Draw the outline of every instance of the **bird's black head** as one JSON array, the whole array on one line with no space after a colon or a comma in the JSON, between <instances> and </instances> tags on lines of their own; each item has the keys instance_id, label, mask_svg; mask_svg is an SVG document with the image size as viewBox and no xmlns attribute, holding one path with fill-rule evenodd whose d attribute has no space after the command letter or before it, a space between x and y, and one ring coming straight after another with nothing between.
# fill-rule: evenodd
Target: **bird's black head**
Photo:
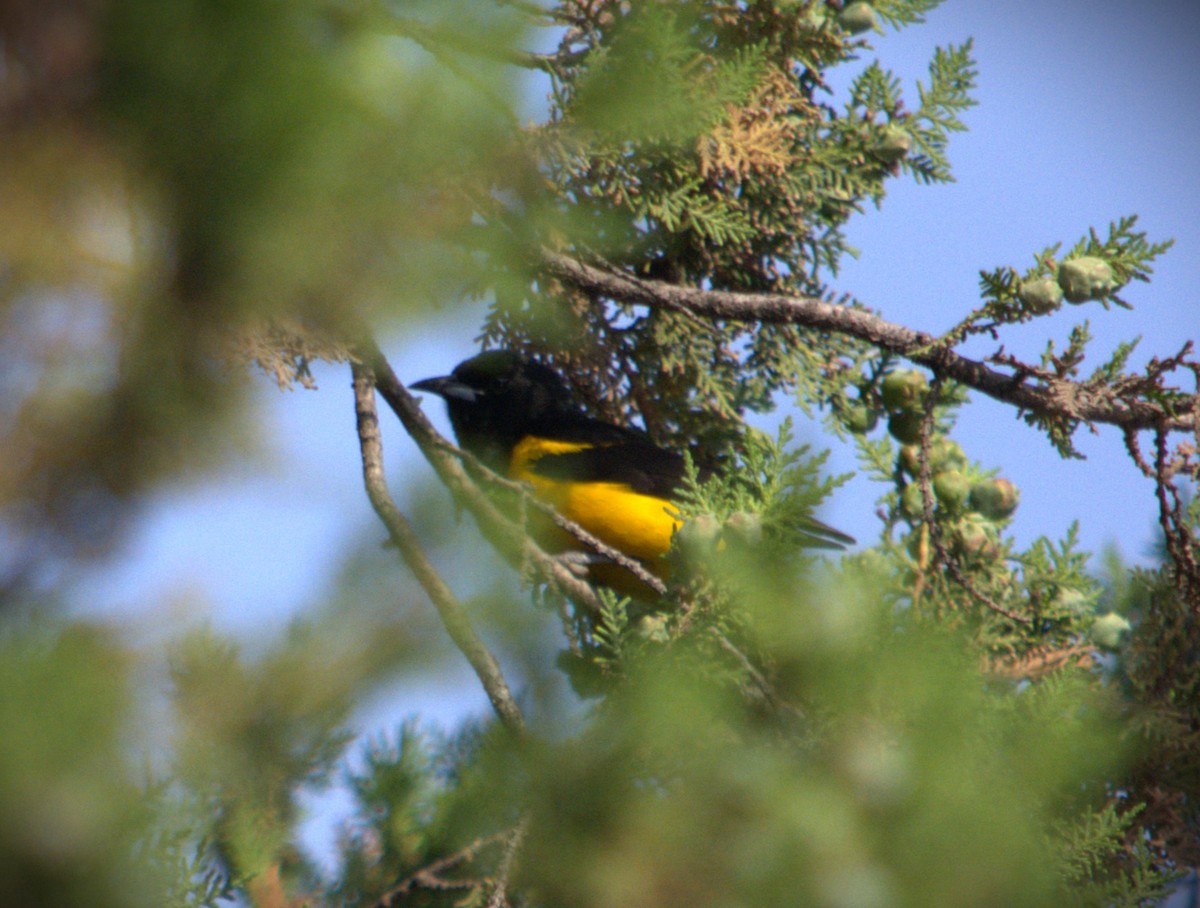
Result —
<instances>
[{"instance_id":1,"label":"bird's black head","mask_svg":"<svg viewBox=\"0 0 1200 908\"><path fill-rule=\"evenodd\" d=\"M578 408L561 376L548 366L532 361L510 351L498 350L480 354L459 364L449 376L426 379L411 384L412 389L437 394L445 400L451 423L460 445L498 471L506 470L509 452L534 421L556 414L579 412Z\"/></svg>"}]
</instances>

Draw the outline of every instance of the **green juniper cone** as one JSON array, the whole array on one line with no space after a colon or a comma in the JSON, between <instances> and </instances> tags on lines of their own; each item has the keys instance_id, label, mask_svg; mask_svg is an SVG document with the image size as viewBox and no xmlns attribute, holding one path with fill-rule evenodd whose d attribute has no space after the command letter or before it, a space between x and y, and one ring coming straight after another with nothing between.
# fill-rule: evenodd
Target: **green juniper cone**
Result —
<instances>
[{"instance_id":1,"label":"green juniper cone","mask_svg":"<svg viewBox=\"0 0 1200 908\"><path fill-rule=\"evenodd\" d=\"M928 381L921 371L909 369L899 369L888 374L882 383L882 400L888 411L915 410L922 406L928 390Z\"/></svg>"},{"instance_id":2,"label":"green juniper cone","mask_svg":"<svg viewBox=\"0 0 1200 908\"><path fill-rule=\"evenodd\" d=\"M977 511L990 520L997 521L1005 519L1012 515L1019 502L1019 489L1009 480L1000 478L982 481L970 487L969 500L971 508Z\"/></svg>"},{"instance_id":3,"label":"green juniper cone","mask_svg":"<svg viewBox=\"0 0 1200 908\"><path fill-rule=\"evenodd\" d=\"M1020 300L1031 314L1043 314L1057 309L1063 298L1064 292L1057 280L1050 278L1032 278L1021 283L1018 293Z\"/></svg>"},{"instance_id":4,"label":"green juniper cone","mask_svg":"<svg viewBox=\"0 0 1200 908\"><path fill-rule=\"evenodd\" d=\"M1059 266L1058 282L1067 301L1074 304L1078 304L1091 300L1102 299L1117 288L1114 272L1110 265L1102 259L1091 256L1084 256L1066 261Z\"/></svg>"}]
</instances>

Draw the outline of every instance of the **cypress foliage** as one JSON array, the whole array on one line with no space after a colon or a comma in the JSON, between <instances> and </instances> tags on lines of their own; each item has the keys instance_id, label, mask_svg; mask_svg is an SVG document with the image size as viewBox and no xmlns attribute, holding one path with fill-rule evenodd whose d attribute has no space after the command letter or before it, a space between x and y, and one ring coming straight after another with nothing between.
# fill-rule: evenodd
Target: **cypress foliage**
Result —
<instances>
[{"instance_id":1,"label":"cypress foliage","mask_svg":"<svg viewBox=\"0 0 1200 908\"><path fill-rule=\"evenodd\" d=\"M1142 234L1133 215L980 274L980 304L940 338L893 324L835 287L849 219L883 203L891 180L951 181L950 138L965 128L977 77L971 42L937 49L913 96L870 48L876 30L918 27L937 0L590 1L434 3L82 0L61 5L88 40L80 58L38 57L49 19L2 16L9 95L27 103L0 160L24 168L26 214L44 219L46 242L0 240L15 350L45 338L17 315L48 286L94 289L96 334L20 366L22 419L0 425L14 453L0 476L0 529L20 556L0 565L5 627L0 636L0 902L17 905L458 905L1136 906L1156 902L1200 859L1200 615L1195 397L1176 387L1200 371L1189 348L1129 372L1135 341L1090 364L1087 321L1029 364L998 350L986 363L963 359L958 348L1071 305L1130 307L1126 292L1170 246ZM316 359L351 364L367 495L387 530L348 562L333 606L254 646L195 630L155 656L77 619L21 613L52 598L43 579L117 533L139 494L234 433L237 364L256 363L282 387L311 384ZM538 505L436 436L374 342L430 313L430 303L482 303L479 342L535 356L561 370L589 411L688 452L690 470L664 591L652 603L588 585L523 533ZM956 416L980 392L1009 404L1065 458L1081 425L1119 431L1159 502L1163 547L1155 567L1093 569L1074 527L1021 548L1009 532L1021 490L954 440ZM377 393L512 570L510 586L464 608L439 575L437 519L411 526L383 481ZM484 686L497 715L441 734L411 722L394 733L354 742L350 718L391 678L444 649L443 625ZM845 552L814 552L805 523L848 477L827 475L824 453L745 424L785 398L856 449L861 472L879 483L880 534ZM332 872L297 848L306 797L336 781L351 805ZM53 216L82 184L126 243L111 261L96 261L96 236ZM544 115L522 124L518 73L536 73L549 90ZM841 97L828 89L828 71L859 67ZM491 557L470 543L446 575ZM142 702L147 688L169 689L169 705Z\"/></svg>"}]
</instances>

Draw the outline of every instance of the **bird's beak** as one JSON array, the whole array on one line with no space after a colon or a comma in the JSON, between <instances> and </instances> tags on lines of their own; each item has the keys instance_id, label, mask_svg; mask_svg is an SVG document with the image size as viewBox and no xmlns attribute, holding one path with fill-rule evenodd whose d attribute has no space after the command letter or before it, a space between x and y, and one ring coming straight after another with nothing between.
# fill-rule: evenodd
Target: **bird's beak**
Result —
<instances>
[{"instance_id":1,"label":"bird's beak","mask_svg":"<svg viewBox=\"0 0 1200 908\"><path fill-rule=\"evenodd\" d=\"M431 392L448 400L453 399L473 403L479 398L479 393L467 385L451 376L445 376L421 380L409 385L412 390Z\"/></svg>"}]
</instances>

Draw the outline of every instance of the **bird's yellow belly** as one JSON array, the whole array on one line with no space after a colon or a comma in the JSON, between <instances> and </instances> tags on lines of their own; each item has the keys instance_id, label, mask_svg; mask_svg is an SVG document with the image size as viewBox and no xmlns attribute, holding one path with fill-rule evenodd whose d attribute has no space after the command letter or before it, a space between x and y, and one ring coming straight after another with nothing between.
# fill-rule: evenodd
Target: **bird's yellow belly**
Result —
<instances>
[{"instance_id":1,"label":"bird's yellow belly","mask_svg":"<svg viewBox=\"0 0 1200 908\"><path fill-rule=\"evenodd\" d=\"M678 522L669 511L669 504L658 498L637 493L625 485L613 483L535 483L535 489L561 513L607 544L635 558L647 560L663 556L668 550Z\"/></svg>"}]
</instances>

